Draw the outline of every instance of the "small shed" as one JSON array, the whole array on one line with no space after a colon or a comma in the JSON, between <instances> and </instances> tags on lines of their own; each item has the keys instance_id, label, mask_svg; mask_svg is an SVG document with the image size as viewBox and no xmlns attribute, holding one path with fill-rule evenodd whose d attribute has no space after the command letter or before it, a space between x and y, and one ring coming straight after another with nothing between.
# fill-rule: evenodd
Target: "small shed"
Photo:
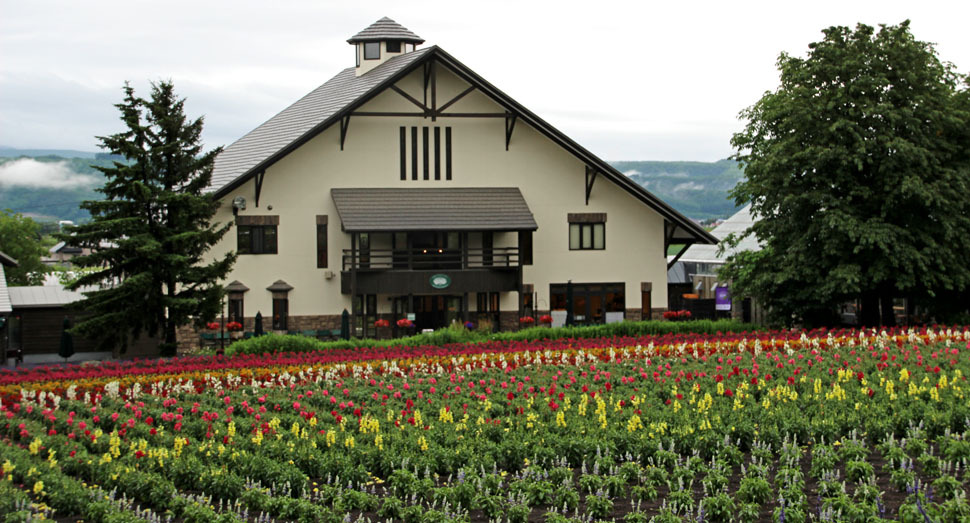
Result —
<instances>
[{"instance_id":1,"label":"small shed","mask_svg":"<svg viewBox=\"0 0 970 523\"><path fill-rule=\"evenodd\" d=\"M10 352L19 352L24 363L31 364L60 363L65 361L58 353L64 318L69 317L73 326L84 320L86 313L68 306L84 298L82 293L68 290L58 284L57 285L8 287L12 311L9 323L9 335L8 346ZM113 355L108 351L97 351L93 341L80 336L74 336L74 344L75 354L66 361L71 362L108 359ZM157 356L157 340L144 337L130 346L124 358Z\"/></svg>"}]
</instances>

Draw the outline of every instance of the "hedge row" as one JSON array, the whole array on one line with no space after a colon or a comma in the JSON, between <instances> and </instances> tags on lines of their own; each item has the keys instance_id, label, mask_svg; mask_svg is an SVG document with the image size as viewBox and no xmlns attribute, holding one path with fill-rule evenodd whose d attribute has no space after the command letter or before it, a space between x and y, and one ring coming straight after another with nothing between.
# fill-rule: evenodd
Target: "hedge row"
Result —
<instances>
[{"instance_id":1,"label":"hedge row","mask_svg":"<svg viewBox=\"0 0 970 523\"><path fill-rule=\"evenodd\" d=\"M256 354L286 352L304 352L334 350L347 350L364 347L369 348L440 346L456 343L480 343L490 341L529 341L546 339L631 337L649 335L680 334L710 334L764 330L761 326L729 320L697 320L682 322L660 321L627 321L602 325L562 327L531 327L517 331L485 334L456 325L429 333L423 333L408 337L380 340L368 338L331 341L323 341L306 336L269 334L235 342L226 349L226 354Z\"/></svg>"}]
</instances>

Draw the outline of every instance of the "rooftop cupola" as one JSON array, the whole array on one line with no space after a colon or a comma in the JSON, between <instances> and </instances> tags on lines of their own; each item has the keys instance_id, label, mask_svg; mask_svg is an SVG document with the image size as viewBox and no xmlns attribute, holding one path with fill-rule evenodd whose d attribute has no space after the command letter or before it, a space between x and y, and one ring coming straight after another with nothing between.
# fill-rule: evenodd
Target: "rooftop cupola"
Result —
<instances>
[{"instance_id":1,"label":"rooftop cupola","mask_svg":"<svg viewBox=\"0 0 970 523\"><path fill-rule=\"evenodd\" d=\"M356 62L356 75L360 76L370 70L391 58L409 52L413 52L418 45L425 41L419 36L387 17L384 17L347 40L349 44L355 45Z\"/></svg>"}]
</instances>

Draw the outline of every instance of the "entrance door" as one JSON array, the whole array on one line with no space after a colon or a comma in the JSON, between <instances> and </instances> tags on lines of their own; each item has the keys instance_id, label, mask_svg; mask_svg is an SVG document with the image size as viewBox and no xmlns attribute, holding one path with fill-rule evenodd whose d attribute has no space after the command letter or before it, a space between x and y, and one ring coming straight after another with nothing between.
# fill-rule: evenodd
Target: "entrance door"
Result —
<instances>
[{"instance_id":1,"label":"entrance door","mask_svg":"<svg viewBox=\"0 0 970 523\"><path fill-rule=\"evenodd\" d=\"M415 325L417 330L428 329L436 330L447 327L454 321L460 321L462 317L462 299L458 296L432 295L415 296Z\"/></svg>"}]
</instances>

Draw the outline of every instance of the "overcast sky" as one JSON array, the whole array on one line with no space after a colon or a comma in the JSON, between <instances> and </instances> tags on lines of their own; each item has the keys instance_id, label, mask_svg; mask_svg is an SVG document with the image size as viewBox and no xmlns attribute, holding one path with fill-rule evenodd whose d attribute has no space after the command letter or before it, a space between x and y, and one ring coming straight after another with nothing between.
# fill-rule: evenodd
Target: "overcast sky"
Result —
<instances>
[{"instance_id":1,"label":"overcast sky","mask_svg":"<svg viewBox=\"0 0 970 523\"><path fill-rule=\"evenodd\" d=\"M607 160L716 160L731 155L730 136L741 127L736 114L777 85L776 59L781 51L804 56L809 43L821 39L821 29L832 25L895 24L909 18L916 38L936 43L940 58L955 63L962 73L970 70L969 4L964 1L869 1L757 2L553 1L383 1L352 2L310 1L88 1L0 0L0 145L24 148L66 148L97 151L97 136L121 131L115 104L121 100L123 83L130 80L138 93L147 96L149 80L172 79L191 116L205 115L206 146L227 145L353 63L353 51L346 39L385 15L445 50L574 139Z\"/></svg>"}]
</instances>

